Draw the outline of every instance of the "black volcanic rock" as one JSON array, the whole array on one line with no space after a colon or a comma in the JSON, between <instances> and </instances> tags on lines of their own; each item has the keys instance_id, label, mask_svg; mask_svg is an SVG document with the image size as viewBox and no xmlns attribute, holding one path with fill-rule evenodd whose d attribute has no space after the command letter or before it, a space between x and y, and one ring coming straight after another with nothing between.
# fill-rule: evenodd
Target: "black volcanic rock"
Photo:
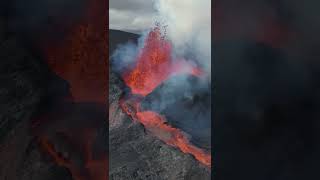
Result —
<instances>
[{"instance_id":1,"label":"black volcanic rock","mask_svg":"<svg viewBox=\"0 0 320 180\"><path fill-rule=\"evenodd\" d=\"M165 144L156 138L150 135L145 133L144 129L140 124L136 123L132 124L131 119L126 119L124 124L116 130L111 130L109 139L110 147L109 153L110 157L109 178L113 180L132 179L132 180L139 179L174 179L181 180L185 179L189 180L204 179L210 179L210 171L198 163L191 155L185 154L176 149Z\"/></svg>"},{"instance_id":2,"label":"black volcanic rock","mask_svg":"<svg viewBox=\"0 0 320 180\"><path fill-rule=\"evenodd\" d=\"M201 164L190 155L183 153L179 150L166 144L150 134L146 132L145 128L139 123L132 121L127 114L125 114L119 106L119 101L123 94L126 87L120 78L118 73L116 73L110 69L109 82L109 154L109 180L147 180L151 179L156 180L170 179L179 180L195 180L199 179L204 180L210 179L211 173L208 168ZM128 34L119 32L119 36L125 36ZM126 44L126 41L121 42Z\"/></svg>"},{"instance_id":3,"label":"black volcanic rock","mask_svg":"<svg viewBox=\"0 0 320 180\"><path fill-rule=\"evenodd\" d=\"M50 71L46 64L32 55L29 50L25 48L19 40L15 38L9 38L0 44L0 56L1 60L0 65L0 77L1 81L0 92L0 123L1 121L0 130L0 138L13 128L14 128L15 124L24 119L28 119L37 111L44 108L48 104L57 101L62 97L68 94L68 84Z\"/></svg>"},{"instance_id":4,"label":"black volcanic rock","mask_svg":"<svg viewBox=\"0 0 320 180\"><path fill-rule=\"evenodd\" d=\"M54 80L59 81L49 70L47 66L38 59L33 56L28 49L23 46L19 39L12 37L6 37L5 40L0 42L0 95L0 160L0 179L21 180L19 179L30 180L49 180L54 179L69 180L71 177L67 170L46 159L43 155L30 131L30 123L34 114L38 111L39 107L46 101L53 97L51 93L49 84Z\"/></svg>"},{"instance_id":5,"label":"black volcanic rock","mask_svg":"<svg viewBox=\"0 0 320 180\"><path fill-rule=\"evenodd\" d=\"M57 166L54 162L44 156L43 152L38 148L38 145L33 137L29 134L29 125L28 121L24 120L24 121L15 126L9 134L1 141L0 154L0 179L21 180L57 180L55 179L64 180L72 180L71 175L68 170L62 167Z\"/></svg>"},{"instance_id":6,"label":"black volcanic rock","mask_svg":"<svg viewBox=\"0 0 320 180\"><path fill-rule=\"evenodd\" d=\"M29 2L17 0L11 1L5 0L0 2L0 125L0 179L21 180L72 180L70 170L59 166L53 159L39 144L39 131L47 136L50 132L50 138L54 137L55 133L63 127L65 131L77 129L76 137L89 127L95 134L92 144L92 158L99 158L107 155L108 133L106 127L106 116L100 117L101 114L106 115L105 106L98 106L103 110L97 118L96 106L83 106L76 103L65 104L72 101L68 82L61 78L53 72L43 58L44 52L40 52L34 45L39 45L47 35L50 40L46 42L52 45L56 39L63 39L64 35L69 33L69 28L78 23L83 16L83 11L87 6L86 0L56 1L35 1ZM70 147L70 144L77 144L75 138L68 141L59 140L53 141L53 147L63 147L56 152L66 154L63 148ZM72 146L74 151L71 156L78 155L79 146ZM84 142L86 138L78 140ZM56 111L64 108L65 111ZM49 120L48 115L53 115ZM99 120L99 124L93 124ZM78 159L86 157L75 157ZM103 167L105 173L107 168ZM69 158L70 152L66 155Z\"/></svg>"},{"instance_id":7,"label":"black volcanic rock","mask_svg":"<svg viewBox=\"0 0 320 180\"><path fill-rule=\"evenodd\" d=\"M7 40L0 44L0 56L1 60L0 65L1 82L0 93L0 113L0 117L1 126L0 127L1 137L5 136L6 132L11 130L16 124L24 119L28 119L32 114L37 106L40 102L40 98L44 95L45 90L44 83L46 74L41 69L41 67L37 62L28 52L28 51L21 46L16 39L12 39L12 38Z\"/></svg>"},{"instance_id":8,"label":"black volcanic rock","mask_svg":"<svg viewBox=\"0 0 320 180\"><path fill-rule=\"evenodd\" d=\"M171 77L156 88L155 90L145 97L141 104L143 110L151 110L159 113L166 117L167 122L174 127L178 128L189 135L192 143L201 148L211 151L211 86L206 82L201 82L200 78L188 75L179 75Z\"/></svg>"}]
</instances>

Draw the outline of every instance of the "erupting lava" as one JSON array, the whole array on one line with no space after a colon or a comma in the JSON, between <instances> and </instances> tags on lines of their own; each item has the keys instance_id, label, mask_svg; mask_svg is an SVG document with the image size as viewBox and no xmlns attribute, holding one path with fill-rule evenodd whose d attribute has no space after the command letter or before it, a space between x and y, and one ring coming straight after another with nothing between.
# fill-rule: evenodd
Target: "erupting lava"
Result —
<instances>
[{"instance_id":1,"label":"erupting lava","mask_svg":"<svg viewBox=\"0 0 320 180\"><path fill-rule=\"evenodd\" d=\"M186 135L182 131L167 124L165 119L166 118L155 112L151 111L141 111L140 108L141 99L150 93L163 82L173 75L183 73L188 73L195 76L198 76L202 74L201 69L197 68L185 60L174 61L171 56L172 47L170 41L166 40L164 36L161 35L160 27L156 26L147 36L144 46L137 57L136 64L132 70L126 73L124 73L123 78L125 82L131 89L131 93L134 94L140 95L140 97L134 96L126 100L122 99L120 102L121 108L134 120L142 123L147 130L160 139L169 145L179 148L182 152L191 154L199 161L207 166L211 167L211 155L196 147L190 143Z\"/></svg>"},{"instance_id":2,"label":"erupting lava","mask_svg":"<svg viewBox=\"0 0 320 180\"><path fill-rule=\"evenodd\" d=\"M137 63L133 69L128 73L124 73L124 80L126 84L130 87L133 94L137 94L145 96L152 92L155 88L172 75L182 73L190 73L194 75L201 75L201 70L193 66L185 60L173 61L171 56L172 48L171 43L167 40L161 34L160 27L156 26L149 34L145 41L145 45L141 51L137 58Z\"/></svg>"}]
</instances>

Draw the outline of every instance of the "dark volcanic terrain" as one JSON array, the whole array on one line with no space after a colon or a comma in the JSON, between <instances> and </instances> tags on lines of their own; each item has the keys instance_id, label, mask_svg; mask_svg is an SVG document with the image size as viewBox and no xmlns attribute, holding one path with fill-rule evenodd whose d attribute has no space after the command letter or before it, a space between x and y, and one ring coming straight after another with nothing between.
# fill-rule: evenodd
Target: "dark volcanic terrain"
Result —
<instances>
[{"instance_id":1,"label":"dark volcanic terrain","mask_svg":"<svg viewBox=\"0 0 320 180\"><path fill-rule=\"evenodd\" d=\"M51 85L55 86L53 82L59 82L64 84L62 80L49 71L48 67L31 53L24 45L21 41L14 36L11 36L6 33L6 26L0 26L0 82L1 80L0 93L0 179L17 180L71 180L71 176L67 169L58 166L41 152L35 139L30 132L30 122L34 114L44 101L51 101L49 97L54 98L59 95L52 93L58 91L50 91ZM0 24L5 25L5 19L0 18Z\"/></svg>"},{"instance_id":2,"label":"dark volcanic terrain","mask_svg":"<svg viewBox=\"0 0 320 180\"><path fill-rule=\"evenodd\" d=\"M107 179L107 148L108 140L106 106L93 101L87 101L75 102L70 91L71 87L69 81L60 75L49 65L43 51L39 46L45 46L44 42L55 46L51 38L62 41L69 28L62 26L58 27L63 29L63 35L56 31L57 24L51 23L53 19L59 22L68 19L50 18L50 12L62 13L59 8L66 5L64 0L56 7L50 5L42 7L47 1L40 3L35 1L29 2L27 7L16 1L0 1L0 130L0 180L69 180L76 179L75 174L79 174L86 180L99 179L89 175L104 175L102 179ZM80 48L81 52L86 51L86 55L96 55L95 62L90 59L91 69L87 66L87 70L95 70L94 63L108 58L100 54L90 51L97 43L106 44L106 36L99 36L99 40L91 44L84 41L87 46ZM70 58L56 58L55 60L57 69L61 68L62 62L70 63ZM62 165L52 156L53 152L68 163L69 167ZM76 53L77 48L67 44L66 53ZM29 23L38 27L31 31L27 30ZM88 63L81 53L78 60L83 63ZM50 148L44 149L44 139L51 144ZM105 85L97 75L93 74L93 79ZM95 89L88 85L97 95L97 91L107 91L107 89ZM75 37L76 43L87 39ZM69 66L73 70L79 70L79 66ZM14 28L17 22L21 23L21 28ZM89 76L77 73L74 77ZM22 5L19 12L14 5ZM50 25L50 33L44 30ZM74 24L68 21L64 23L71 26ZM66 8L67 14L71 14L70 9ZM86 166L89 158L91 167ZM73 1L75 6L81 1ZM43 14L33 9L41 9ZM80 15L84 11L76 10ZM67 69L64 73L71 73ZM105 35L104 29L100 28ZM38 23L37 18L42 21ZM95 172L87 172L93 170Z\"/></svg>"},{"instance_id":3,"label":"dark volcanic terrain","mask_svg":"<svg viewBox=\"0 0 320 180\"><path fill-rule=\"evenodd\" d=\"M109 169L109 176L110 180L183 180L203 180L210 179L211 174L208 168L201 164L190 155L182 153L180 150L169 146L147 132L143 126L139 123L132 121L127 114L125 114L119 106L119 100L123 94L126 88L119 76L116 72L112 71L112 65L110 65L109 84ZM136 42L138 36L133 34L119 31L109 30L110 42L110 54L118 44L125 43L130 40Z\"/></svg>"}]
</instances>

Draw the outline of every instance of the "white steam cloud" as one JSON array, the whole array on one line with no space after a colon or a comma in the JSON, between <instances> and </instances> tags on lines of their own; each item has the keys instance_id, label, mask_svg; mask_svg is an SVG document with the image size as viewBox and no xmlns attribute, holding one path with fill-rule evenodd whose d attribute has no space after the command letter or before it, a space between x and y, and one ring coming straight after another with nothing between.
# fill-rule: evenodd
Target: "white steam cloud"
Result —
<instances>
[{"instance_id":1,"label":"white steam cloud","mask_svg":"<svg viewBox=\"0 0 320 180\"><path fill-rule=\"evenodd\" d=\"M211 0L155 0L155 7L158 13L155 20L156 20L165 25L167 25L167 35L172 42L174 47L174 50L177 55L181 55L192 54L196 60L208 74L209 78L211 75Z\"/></svg>"},{"instance_id":2,"label":"white steam cloud","mask_svg":"<svg viewBox=\"0 0 320 180\"><path fill-rule=\"evenodd\" d=\"M154 4L157 12L153 22L159 22L160 26L165 26L166 38L172 42L173 50L172 59L178 61L182 59L192 60L201 67L207 76L204 78L196 78L196 80L184 75L171 77L160 85L150 94L147 97L143 103L144 109L151 109L164 114L168 115L168 121L174 124L195 139L200 139L207 144L211 145L211 84L211 0L154 0ZM119 72L124 72L135 64L140 50L144 47L146 38L149 32L145 31L139 39L138 44L128 43L118 47L112 57L112 61L113 69ZM153 30L153 27L150 27L149 31ZM189 104L186 109L186 104Z\"/></svg>"}]
</instances>

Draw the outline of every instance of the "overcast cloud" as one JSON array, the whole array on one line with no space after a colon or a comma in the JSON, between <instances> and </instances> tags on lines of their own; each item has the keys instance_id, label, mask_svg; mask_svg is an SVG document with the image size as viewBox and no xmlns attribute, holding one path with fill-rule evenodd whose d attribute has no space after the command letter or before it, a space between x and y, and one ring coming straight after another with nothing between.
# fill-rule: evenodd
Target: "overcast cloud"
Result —
<instances>
[{"instance_id":1,"label":"overcast cloud","mask_svg":"<svg viewBox=\"0 0 320 180\"><path fill-rule=\"evenodd\" d=\"M155 9L153 5L153 0L110 0L109 3L109 28L111 29L115 29L134 32L140 32L148 28L152 25L153 21L153 19L155 16Z\"/></svg>"}]
</instances>

